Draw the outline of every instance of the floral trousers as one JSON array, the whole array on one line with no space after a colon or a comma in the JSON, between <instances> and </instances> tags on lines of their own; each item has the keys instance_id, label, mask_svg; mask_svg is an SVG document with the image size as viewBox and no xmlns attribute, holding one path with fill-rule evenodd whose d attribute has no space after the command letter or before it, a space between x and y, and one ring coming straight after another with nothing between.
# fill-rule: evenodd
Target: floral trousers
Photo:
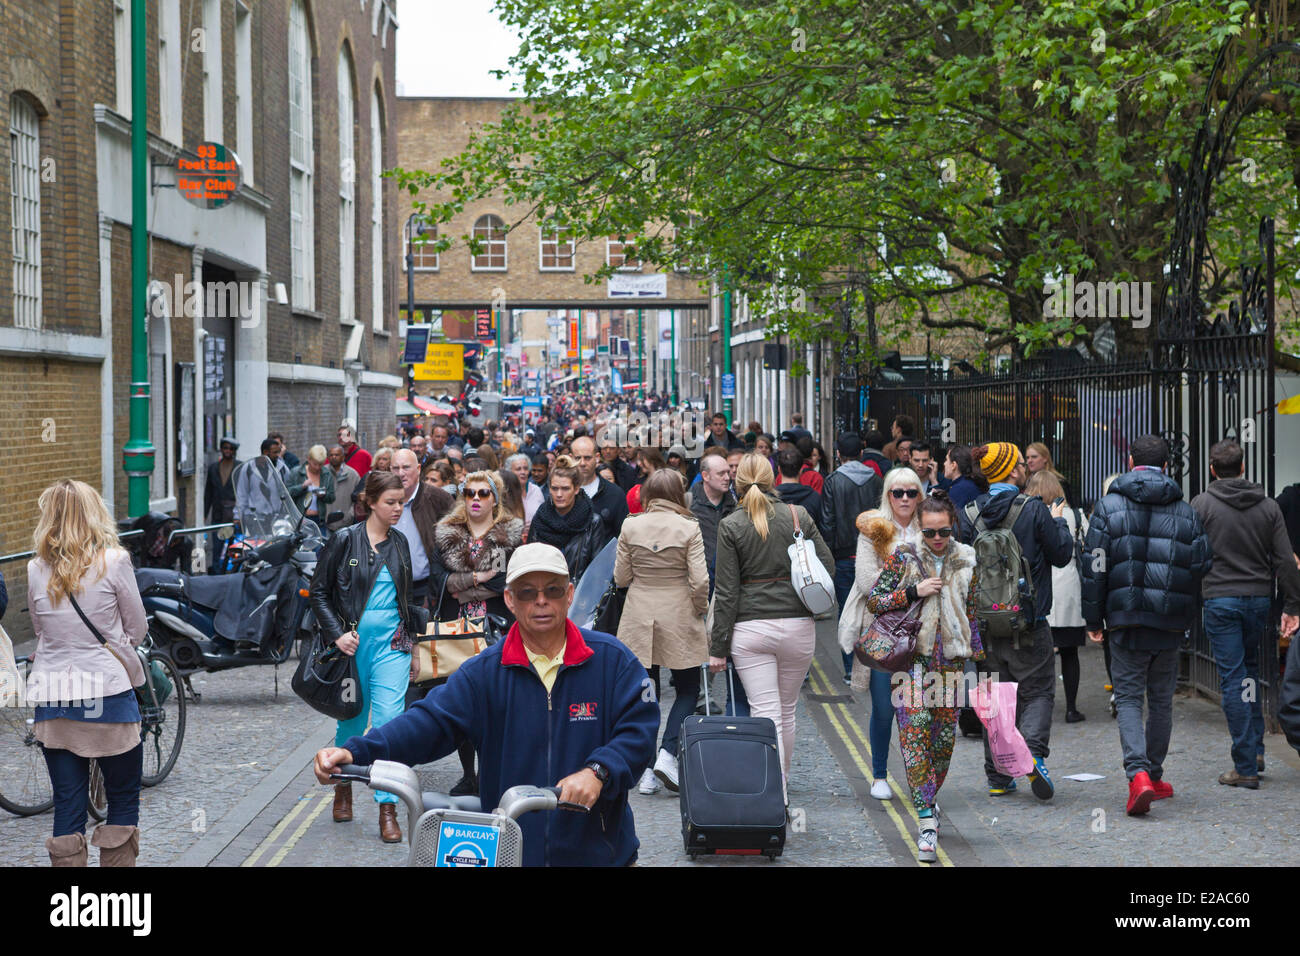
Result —
<instances>
[{"instance_id":1,"label":"floral trousers","mask_svg":"<svg viewBox=\"0 0 1300 956\"><path fill-rule=\"evenodd\" d=\"M951 662L943 660L941 651L937 648L933 656L916 655L908 672L892 675L891 695L898 721L900 748L913 801L918 811L932 808L949 769L953 749L958 715L957 690L964 676L963 661Z\"/></svg>"}]
</instances>

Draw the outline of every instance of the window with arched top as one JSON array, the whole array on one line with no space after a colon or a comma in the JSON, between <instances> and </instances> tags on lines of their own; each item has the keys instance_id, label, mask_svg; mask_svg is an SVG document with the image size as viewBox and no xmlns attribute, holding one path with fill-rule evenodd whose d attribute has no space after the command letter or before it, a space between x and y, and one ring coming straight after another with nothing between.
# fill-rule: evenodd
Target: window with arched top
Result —
<instances>
[{"instance_id":1,"label":"window with arched top","mask_svg":"<svg viewBox=\"0 0 1300 956\"><path fill-rule=\"evenodd\" d=\"M13 305L14 325L19 328L40 329L42 324L40 151L38 114L32 104L19 95L10 97L9 141L10 157L11 227L13 266Z\"/></svg>"},{"instance_id":2,"label":"window with arched top","mask_svg":"<svg viewBox=\"0 0 1300 956\"><path fill-rule=\"evenodd\" d=\"M479 242L482 252L472 257L472 271L505 271L507 267L507 244L504 220L495 215L488 214L478 218L473 227L473 236Z\"/></svg>"},{"instance_id":3,"label":"window with arched top","mask_svg":"<svg viewBox=\"0 0 1300 956\"><path fill-rule=\"evenodd\" d=\"M308 34L306 9L302 0L292 0L289 21L289 101L291 254L292 262L292 307L311 311L315 309L314 230L314 185L313 106L310 38Z\"/></svg>"},{"instance_id":4,"label":"window with arched top","mask_svg":"<svg viewBox=\"0 0 1300 956\"><path fill-rule=\"evenodd\" d=\"M350 324L356 321L355 265L356 261L356 221L355 196L356 164L354 146L355 101L351 58L345 45L339 51L337 75L340 173L339 178L339 288L340 296L339 315L341 321Z\"/></svg>"},{"instance_id":5,"label":"window with arched top","mask_svg":"<svg viewBox=\"0 0 1300 956\"><path fill-rule=\"evenodd\" d=\"M384 326L383 187L383 156L384 128L381 97L377 86L372 92L370 116L371 164L371 252L372 328L382 330Z\"/></svg>"}]
</instances>

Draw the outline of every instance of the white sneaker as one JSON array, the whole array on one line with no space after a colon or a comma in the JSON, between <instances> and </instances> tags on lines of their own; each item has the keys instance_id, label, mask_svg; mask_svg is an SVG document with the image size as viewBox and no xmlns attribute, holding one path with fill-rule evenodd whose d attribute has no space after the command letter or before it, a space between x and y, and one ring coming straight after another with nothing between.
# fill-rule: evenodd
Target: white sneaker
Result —
<instances>
[{"instance_id":1,"label":"white sneaker","mask_svg":"<svg viewBox=\"0 0 1300 956\"><path fill-rule=\"evenodd\" d=\"M661 788L659 781L656 777L653 769L647 768L643 773L638 784L638 793L646 795L652 795L658 792Z\"/></svg>"},{"instance_id":2,"label":"white sneaker","mask_svg":"<svg viewBox=\"0 0 1300 956\"><path fill-rule=\"evenodd\" d=\"M887 780L881 779L875 779L871 787L870 792L871 797L880 800L888 800L892 798L892 790Z\"/></svg>"},{"instance_id":3,"label":"white sneaker","mask_svg":"<svg viewBox=\"0 0 1300 956\"><path fill-rule=\"evenodd\" d=\"M652 772L664 785L670 792L677 793L679 789L678 782L678 762L676 757L664 749L660 749Z\"/></svg>"}]
</instances>

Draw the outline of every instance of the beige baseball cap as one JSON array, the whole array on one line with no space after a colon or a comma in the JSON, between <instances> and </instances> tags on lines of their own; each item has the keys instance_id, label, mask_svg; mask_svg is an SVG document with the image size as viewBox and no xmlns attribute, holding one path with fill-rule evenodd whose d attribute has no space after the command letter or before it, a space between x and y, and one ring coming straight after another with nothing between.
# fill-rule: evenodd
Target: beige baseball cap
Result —
<instances>
[{"instance_id":1,"label":"beige baseball cap","mask_svg":"<svg viewBox=\"0 0 1300 956\"><path fill-rule=\"evenodd\" d=\"M569 570L564 555L559 549L551 545L539 542L522 545L514 551L508 565L506 581L507 585L523 575L535 572L544 572L561 575L568 578Z\"/></svg>"}]
</instances>

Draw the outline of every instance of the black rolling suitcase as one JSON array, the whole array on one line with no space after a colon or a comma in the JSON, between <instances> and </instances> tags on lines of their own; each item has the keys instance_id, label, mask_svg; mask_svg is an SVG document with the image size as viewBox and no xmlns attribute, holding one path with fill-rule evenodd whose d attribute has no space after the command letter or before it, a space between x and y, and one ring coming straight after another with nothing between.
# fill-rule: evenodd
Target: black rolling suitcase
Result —
<instances>
[{"instance_id":1,"label":"black rolling suitcase","mask_svg":"<svg viewBox=\"0 0 1300 956\"><path fill-rule=\"evenodd\" d=\"M782 853L786 835L786 815L782 786L781 765L774 722L766 717L687 716L681 731L678 768L683 837L686 853L693 858L701 854L764 855L773 859ZM707 712L708 706L708 672L704 682Z\"/></svg>"}]
</instances>

